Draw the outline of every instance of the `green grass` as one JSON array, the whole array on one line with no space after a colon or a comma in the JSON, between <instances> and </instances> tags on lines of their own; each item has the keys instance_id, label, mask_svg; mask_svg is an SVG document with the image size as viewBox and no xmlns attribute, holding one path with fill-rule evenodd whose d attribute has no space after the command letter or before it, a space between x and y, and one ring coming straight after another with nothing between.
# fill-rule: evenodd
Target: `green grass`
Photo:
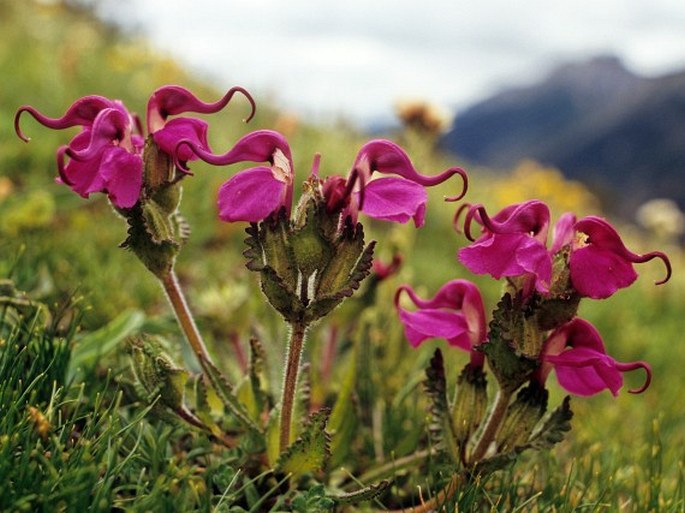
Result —
<instances>
[{"instance_id":1,"label":"green grass","mask_svg":"<svg viewBox=\"0 0 685 513\"><path fill-rule=\"evenodd\" d=\"M240 469L248 459L244 448L228 450L138 399L132 381L127 339L139 334L160 335L174 359L197 371L157 284L131 254L116 247L125 237L125 226L100 195L85 202L55 182L54 151L70 134L49 131L26 118L22 126L33 139L27 146L14 136L11 120L17 107L28 102L50 115L58 115L75 99L90 92L123 99L132 110L143 112L149 93L164 83L183 83L207 100L219 96L164 56L156 55L143 42L97 23L87 11L49 3L0 1L0 69L4 78L0 91L0 266L0 277L11 277L18 289L47 306L3 306L0 326L0 511L325 511L328 503L316 482L303 482L299 490L289 489L272 475L254 476ZM600 329L610 353L619 360L645 359L653 366L654 382L644 396L574 398L573 432L550 453L525 456L513 467L458 492L458 511L570 511L685 512L685 418L680 398L685 394L685 352L681 350L685 285L682 248L674 244L667 249L674 263L674 278L666 286L652 286L662 271L657 263L642 265L637 285L601 302L584 301L580 313ZM501 287L489 278L469 277L454 255L467 241L451 229L452 207L439 200L455 186L448 184L432 193L425 229L366 223L370 236L379 240L378 255L387 260L397 250L406 258L401 274L379 285L373 305L361 310L363 290L310 332L306 358L311 364L311 399L318 405L334 406L339 395L352 391L353 400L339 406L349 411L345 443L339 443L334 462L318 480L325 481L331 494L355 490L357 478L384 478L373 469L414 454L426 438L426 402L420 382L437 341L413 351L405 341L391 305L395 287L405 281L430 294L447 279L467 276L483 288L487 306L493 308ZM263 302L256 277L243 267L243 228L219 223L215 218L215 191L231 171L195 164L195 176L184 180L183 212L195 230L179 258L178 271L200 325L220 366L237 382L240 372L232 337L246 350L248 337L258 335L267 352L266 384L277 397L286 332L281 320ZM306 177L314 152L322 152L322 173L347 171L363 139L345 126L315 127L301 122L290 137L299 178ZM426 499L448 481L450 468L428 457L395 472L391 491L363 508L417 504L419 489ZM212 147L223 151L249 129L273 127L277 114L258 100L258 115L248 128L240 122L248 108L239 102L210 120ZM498 207L494 192L503 179L487 170L470 169L470 201ZM455 163L433 152L427 141L408 137L404 142L418 168L432 174ZM331 375L325 368L327 336L334 325L341 334ZM463 354L445 350L448 383L453 383L464 362ZM628 246L639 251L661 248L662 243L643 233L629 238ZM564 394L552 384L551 405L559 403ZM640 382L642 375L628 376L627 388Z\"/></svg>"}]
</instances>

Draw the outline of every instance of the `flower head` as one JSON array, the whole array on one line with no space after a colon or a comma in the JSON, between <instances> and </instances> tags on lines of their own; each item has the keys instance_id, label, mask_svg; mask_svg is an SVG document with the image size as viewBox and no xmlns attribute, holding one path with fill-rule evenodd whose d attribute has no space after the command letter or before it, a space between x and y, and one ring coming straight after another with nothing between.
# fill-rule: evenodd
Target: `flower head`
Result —
<instances>
[{"instance_id":1,"label":"flower head","mask_svg":"<svg viewBox=\"0 0 685 513\"><path fill-rule=\"evenodd\" d=\"M550 221L549 207L539 200L531 200L526 202L506 207L491 218L482 205L474 205L469 208L465 218L464 230L467 237L473 241L471 234L471 224L475 220L483 226L482 235L469 246L459 251L458 258L469 270L477 274L489 274L495 278L525 276L531 277L535 288L541 292L548 292L552 269L550 256L546 248L546 242Z\"/></svg>"},{"instance_id":2,"label":"flower head","mask_svg":"<svg viewBox=\"0 0 685 513\"><path fill-rule=\"evenodd\" d=\"M121 101L108 99L100 96L86 96L74 102L60 118L50 118L28 105L20 107L15 116L15 131L22 140L29 141L20 128L20 117L25 111L46 127L54 129L63 129L78 126L82 129L68 144L60 147L57 152L58 182L66 184L83 197L87 197L94 192L105 192L115 206L124 209L131 208L138 202L143 184L143 166L144 136L138 118L130 113ZM148 129L161 151L171 155L176 146L175 142L181 138L194 140L199 146L208 148L206 137L207 126L205 122L195 118L178 118L167 121L168 116L190 111L203 113L216 112L226 105L235 92L242 92L250 101L254 110L254 102L242 88L232 88L219 102L208 104L200 101L185 89L179 86L165 86L154 92L148 104ZM182 159L189 159L194 155L182 155Z\"/></svg>"},{"instance_id":3,"label":"flower head","mask_svg":"<svg viewBox=\"0 0 685 513\"><path fill-rule=\"evenodd\" d=\"M395 297L395 306L398 310L400 319L404 326L405 335L412 346L417 347L424 341L430 338L443 338L451 345L470 352L472 365L483 366L483 353L474 350L475 346L485 343L487 336L484 306L480 292L474 284L466 280L451 280L441 287L432 299L426 300L419 297L410 286L404 285L398 288ZM419 309L412 312L402 308L399 304L401 293L405 292Z\"/></svg>"},{"instance_id":4,"label":"flower head","mask_svg":"<svg viewBox=\"0 0 685 513\"><path fill-rule=\"evenodd\" d=\"M349 216L356 222L359 210L372 218L401 223L405 223L412 219L418 228L424 224L427 199L425 187L438 185L457 173L461 176L464 184L461 193L454 197L446 197L446 201L456 201L465 195L467 187L467 174L459 167L450 168L435 176L422 175L415 168L407 154L397 145L391 141L378 139L367 142L359 151L347 179L337 176L328 177L324 183L324 193L329 211L342 211L343 217ZM371 180L374 172L396 176L383 177Z\"/></svg>"},{"instance_id":5,"label":"flower head","mask_svg":"<svg viewBox=\"0 0 685 513\"><path fill-rule=\"evenodd\" d=\"M570 393L582 396L590 396L607 389L616 397L623 384L622 372L644 368L647 375L646 381L640 388L628 391L632 393L640 393L647 389L651 381L651 369L648 363L642 361L623 363L617 361L607 354L600 335L593 325L581 318L575 318L551 333L543 345L540 366L536 372L535 377L540 383L544 383L551 370L555 370L559 384Z\"/></svg>"},{"instance_id":6,"label":"flower head","mask_svg":"<svg viewBox=\"0 0 685 513\"><path fill-rule=\"evenodd\" d=\"M554 254L567 245L571 247L569 263L571 282L576 291L583 296L598 299L608 298L619 289L627 287L637 279L637 274L633 267L633 263L643 263L659 257L666 265L666 277L656 284L665 283L670 278L671 272L670 261L664 253L657 251L642 255L636 254L627 249L616 230L604 219L594 216L589 216L575 222L575 217L570 214L564 214L555 227L555 236L551 251Z\"/></svg>"}]
</instances>

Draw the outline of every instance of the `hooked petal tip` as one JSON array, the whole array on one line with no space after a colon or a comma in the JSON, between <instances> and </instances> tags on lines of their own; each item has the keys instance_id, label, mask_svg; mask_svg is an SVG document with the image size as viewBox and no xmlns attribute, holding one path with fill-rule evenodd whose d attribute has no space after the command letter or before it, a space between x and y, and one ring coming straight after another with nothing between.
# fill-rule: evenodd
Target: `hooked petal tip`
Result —
<instances>
[{"instance_id":1,"label":"hooked petal tip","mask_svg":"<svg viewBox=\"0 0 685 513\"><path fill-rule=\"evenodd\" d=\"M464 203L457 209L453 217L452 225L455 232L459 234L464 233L459 226L460 222L460 218L463 212L471 208L472 204L468 203Z\"/></svg>"},{"instance_id":2,"label":"hooked petal tip","mask_svg":"<svg viewBox=\"0 0 685 513\"><path fill-rule=\"evenodd\" d=\"M647 363L643 361L636 361L638 362L624 363L617 363L616 367L619 371L623 372L635 370L640 369L644 369L646 374L645 383L644 381L643 385L637 388L628 390L629 393L634 394L639 394L644 392L651 384L652 376L651 366Z\"/></svg>"},{"instance_id":3,"label":"hooked petal tip","mask_svg":"<svg viewBox=\"0 0 685 513\"><path fill-rule=\"evenodd\" d=\"M464 234L467 238L469 240L473 242L475 239L471 232L471 225L474 218L479 214L479 219L484 225L486 219L489 221L487 214L483 205L481 204L476 204L470 206L465 218L464 225Z\"/></svg>"},{"instance_id":4,"label":"hooked petal tip","mask_svg":"<svg viewBox=\"0 0 685 513\"><path fill-rule=\"evenodd\" d=\"M183 139L178 141L175 147L173 154L174 163L177 169L187 175L193 175L193 174L187 165L187 161L181 161L179 157L181 147L185 145L194 153L197 155L200 149L189 139Z\"/></svg>"},{"instance_id":5,"label":"hooked petal tip","mask_svg":"<svg viewBox=\"0 0 685 513\"><path fill-rule=\"evenodd\" d=\"M455 196L445 196L444 201L448 202L452 202L457 201L461 199L466 195L468 188L468 176L465 170L461 168L457 167L447 169L443 174L450 176L457 174L461 176L463 183L462 189L461 193Z\"/></svg>"},{"instance_id":6,"label":"hooked petal tip","mask_svg":"<svg viewBox=\"0 0 685 513\"><path fill-rule=\"evenodd\" d=\"M672 273L672 268L669 257L664 253L659 251L655 251L646 254L641 257L639 261L641 263L649 261L655 258L661 259L665 266L666 270L666 276L661 280L655 281L655 285L660 285L668 282L671 277Z\"/></svg>"}]
</instances>

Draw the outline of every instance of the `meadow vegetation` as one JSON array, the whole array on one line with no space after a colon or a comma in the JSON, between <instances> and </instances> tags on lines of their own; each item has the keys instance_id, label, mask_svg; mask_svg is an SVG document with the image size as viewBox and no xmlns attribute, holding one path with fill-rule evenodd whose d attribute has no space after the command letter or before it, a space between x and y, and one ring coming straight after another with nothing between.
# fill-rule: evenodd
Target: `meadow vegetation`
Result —
<instances>
[{"instance_id":1,"label":"meadow vegetation","mask_svg":"<svg viewBox=\"0 0 685 513\"><path fill-rule=\"evenodd\" d=\"M356 398L345 405L349 422L338 424L346 438L334 440L333 457L326 470L327 491L320 475L292 490L277 480L246 479L238 465L241 455L169 416L158 403L141 401L131 364L132 339L158 335L166 351L190 370L198 370L157 283L131 253L117 247L126 237L126 228L102 194L83 200L55 181L55 149L67 136L25 119L21 127L33 139L27 145L16 137L11 119L21 104L39 105L42 112L58 116L77 98L90 93L123 100L130 109L142 113L149 94L163 84L182 84L206 100L221 95L190 70L151 49L144 39L98 22L87 9L57 2L0 2L0 279L0 367L0 511L287 511L370 510L382 508L387 496L355 506L335 505L330 497L385 478L394 479L388 494L405 505L420 494L427 499L444 485L451 472L439 462L415 453L427 433L427 402L420 383L435 347L443 347L448 382L453 383L465 360L464 355L435 340L413 350L406 341L392 304L396 286L409 281L426 297L449 279L469 278L480 286L489 311L500 298L500 285L486 276L471 276L454 256L468 241L451 226L455 206L440 200L453 192L449 182L431 191L425 228L366 222L368 237L380 241L377 256L387 263L397 252L404 258L400 271L367 294L364 288L309 333L306 359L311 365L307 394L313 404L333 407L341 393ZM598 327L611 353L623 361L647 360L655 375L650 389L638 397L624 392L643 377L629 375L623 393L572 399L573 429L551 453L528 455L509 468L457 492L455 511L570 511L685 512L685 352L681 348L685 294L682 247L677 240L663 240L628 223L620 228L628 246L638 252L659 249L669 254L675 270L669 284L654 287L663 270L658 264L641 265L638 283L606 300L584 302L580 313ZM279 387L286 328L262 299L257 277L244 266L244 225L221 223L216 216L216 190L227 177L227 170L194 163L193 175L183 181L183 212L193 229L190 240L180 255L176 268L216 363L238 382L252 336L264 345L266 381ZM555 217L570 209L581 215L600 212L596 199L580 184L567 182L559 172L527 161L506 174L475 167L435 151L432 140L410 130L388 135L403 145L418 168L428 172L459 164L468 169L471 185L466 200L483 203L493 212L508 204L536 197L549 203ZM279 116L278 110L257 98L257 114L248 126L241 121L250 112L246 102L233 101L225 111L212 117L210 140L215 151L224 152L250 129L283 127L292 146L298 185L308 175L314 153L322 153L321 173L346 173L365 138L343 122L323 127ZM551 404L559 403L565 393L551 383ZM340 334L333 352L328 341L333 330Z\"/></svg>"}]
</instances>

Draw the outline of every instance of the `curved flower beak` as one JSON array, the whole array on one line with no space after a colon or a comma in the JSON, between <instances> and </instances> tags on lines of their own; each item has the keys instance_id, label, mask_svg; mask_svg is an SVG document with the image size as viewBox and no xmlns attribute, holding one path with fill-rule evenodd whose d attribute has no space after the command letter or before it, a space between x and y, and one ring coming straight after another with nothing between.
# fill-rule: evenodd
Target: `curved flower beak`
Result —
<instances>
[{"instance_id":1,"label":"curved flower beak","mask_svg":"<svg viewBox=\"0 0 685 513\"><path fill-rule=\"evenodd\" d=\"M26 112L43 125L52 129L63 129L75 126L82 126L87 127L92 125L95 119L100 112L105 109L110 108L122 109L124 107L118 102L100 96L92 95L77 99L67 110L64 115L58 118L51 118L44 115L31 106L27 105L23 105L17 110L14 120L14 125L15 131L20 138L26 142L30 140L22 131L20 125L20 119L22 114Z\"/></svg>"},{"instance_id":2,"label":"curved flower beak","mask_svg":"<svg viewBox=\"0 0 685 513\"><path fill-rule=\"evenodd\" d=\"M484 306L480 292L474 284L466 280L452 280L441 287L432 299L425 300L419 297L410 286L404 285L398 288L395 297L395 305L405 329L405 335L412 346L416 347L428 338L445 338L448 344L470 352L472 364L479 366L483 364L483 353L474 350L475 347L485 342L487 336ZM411 312L402 308L399 303L402 292L406 292L414 304L418 307L417 311Z\"/></svg>"},{"instance_id":3,"label":"curved flower beak","mask_svg":"<svg viewBox=\"0 0 685 513\"><path fill-rule=\"evenodd\" d=\"M289 216L292 202L293 176L293 167L290 148L286 140L280 133L270 130L260 130L248 134L239 140L231 150L221 155L216 155L200 147L192 141L185 139L177 143L175 151L176 166L187 171L180 161L181 151L190 150L201 159L213 165L228 165L246 161L270 163L269 167L261 166L239 172L221 186L218 202L221 219L229 222L238 221L257 222L284 206Z\"/></svg>"},{"instance_id":4,"label":"curved flower beak","mask_svg":"<svg viewBox=\"0 0 685 513\"><path fill-rule=\"evenodd\" d=\"M533 200L509 206L502 210L491 219L481 204L472 205L465 216L464 233L472 241L471 226L474 219L483 226L483 234L473 244L460 250L458 254L459 260L471 271L477 274L489 274L499 280L502 276L513 277L527 275L534 276L535 288L543 294L548 291L551 278L552 268L551 258L545 246L550 219L549 208L541 201Z\"/></svg>"},{"instance_id":5,"label":"curved flower beak","mask_svg":"<svg viewBox=\"0 0 685 513\"><path fill-rule=\"evenodd\" d=\"M584 240L576 240L570 257L571 280L574 287L581 295L596 299L608 298L619 289L629 286L638 278L632 264L637 263L643 263L658 258L662 260L666 268L666 277L655 284L662 284L669 280L672 272L670 261L664 253L657 251L640 255L632 252L627 249L616 230L604 219L594 216L589 216L578 221L574 226L575 232L585 236Z\"/></svg>"},{"instance_id":6,"label":"curved flower beak","mask_svg":"<svg viewBox=\"0 0 685 513\"><path fill-rule=\"evenodd\" d=\"M623 384L622 372L644 368L646 374L645 382L641 387L628 391L632 393L641 393L647 389L651 381L651 369L648 363L642 361L626 363L618 362L607 354L599 333L593 325L582 319L576 318L552 332L543 345L541 365L537 372L537 379L543 384L550 372L554 368L560 385L569 392L581 396L590 396L607 389L616 397Z\"/></svg>"},{"instance_id":7,"label":"curved flower beak","mask_svg":"<svg viewBox=\"0 0 685 513\"><path fill-rule=\"evenodd\" d=\"M208 103L200 100L188 90L180 86L174 85L167 85L156 90L149 99L147 107L147 123L149 132L153 133L164 127L169 116L189 112L207 114L218 112L225 107L236 93L242 94L249 102L251 106L251 113L245 121L251 120L256 110L255 102L249 93L242 87L234 87L228 90L224 96L215 102Z\"/></svg>"}]
</instances>

